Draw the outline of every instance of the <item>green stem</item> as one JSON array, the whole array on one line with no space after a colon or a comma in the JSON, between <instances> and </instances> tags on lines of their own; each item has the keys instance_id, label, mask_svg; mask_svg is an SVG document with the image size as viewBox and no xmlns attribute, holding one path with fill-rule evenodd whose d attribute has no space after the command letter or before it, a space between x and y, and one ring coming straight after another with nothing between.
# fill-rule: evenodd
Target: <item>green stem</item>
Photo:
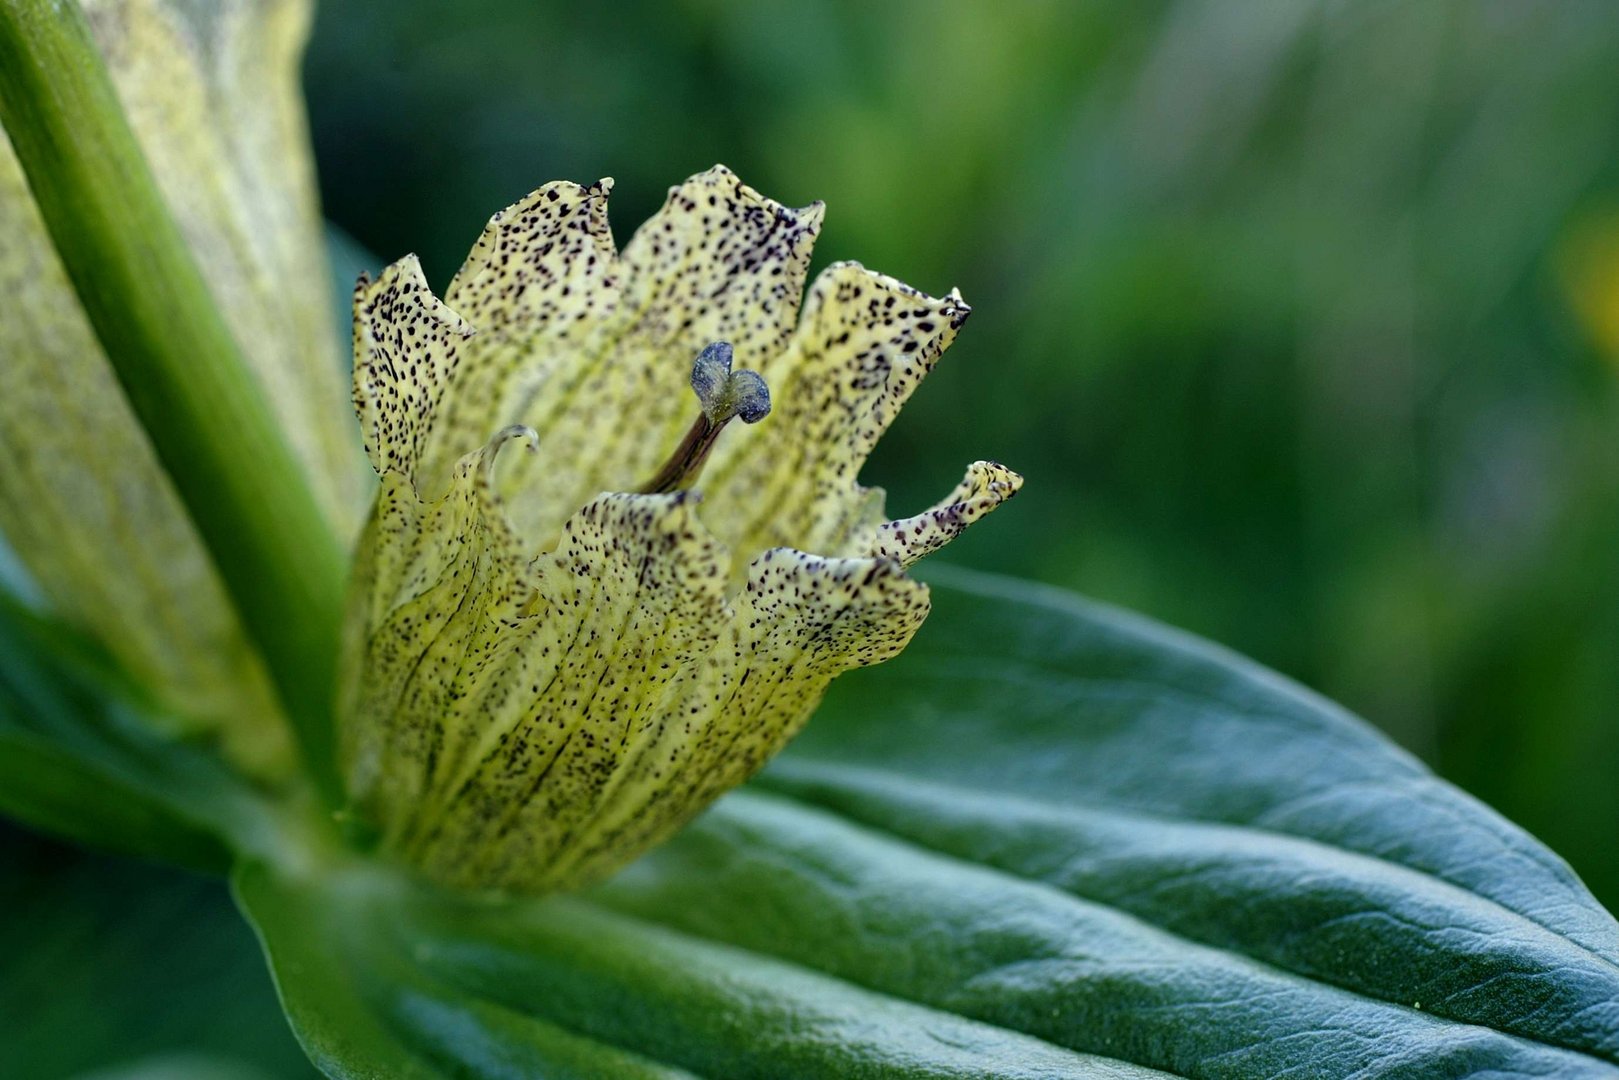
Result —
<instances>
[{"instance_id":1,"label":"green stem","mask_svg":"<svg viewBox=\"0 0 1619 1080\"><path fill-rule=\"evenodd\" d=\"M0 116L67 271L136 414L146 430L273 676L316 783L333 804L339 799L333 751L332 696L346 557L278 427L156 185L78 6L70 0L0 0Z\"/></svg>"}]
</instances>

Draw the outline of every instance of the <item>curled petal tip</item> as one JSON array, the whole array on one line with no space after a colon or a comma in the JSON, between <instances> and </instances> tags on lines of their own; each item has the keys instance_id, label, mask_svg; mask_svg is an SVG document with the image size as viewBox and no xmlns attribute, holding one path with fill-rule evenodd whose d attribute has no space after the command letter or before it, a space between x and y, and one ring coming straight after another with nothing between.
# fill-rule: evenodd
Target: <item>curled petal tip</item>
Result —
<instances>
[{"instance_id":1,"label":"curled petal tip","mask_svg":"<svg viewBox=\"0 0 1619 1080\"><path fill-rule=\"evenodd\" d=\"M918 515L886 522L877 527L870 548L873 555L896 558L907 566L942 548L974 522L988 514L1017 494L1024 482L1021 475L993 461L976 461L969 466L962 481L945 499Z\"/></svg>"},{"instance_id":2,"label":"curled petal tip","mask_svg":"<svg viewBox=\"0 0 1619 1080\"><path fill-rule=\"evenodd\" d=\"M482 473L486 478L492 475L496 464L503 450L513 442L522 441L526 452L535 453L539 447L539 437L534 428L519 424L506 427L497 432L477 454L477 460Z\"/></svg>"},{"instance_id":3,"label":"curled petal tip","mask_svg":"<svg viewBox=\"0 0 1619 1080\"><path fill-rule=\"evenodd\" d=\"M522 440L527 451L531 453L537 452L539 448L539 435L532 427L521 424L514 424L500 430L493 438L490 445L496 449L502 448L508 443L515 440Z\"/></svg>"},{"instance_id":4,"label":"curled petal tip","mask_svg":"<svg viewBox=\"0 0 1619 1080\"><path fill-rule=\"evenodd\" d=\"M994 460L981 460L973 463L969 468L969 475L978 475L984 477L988 490L1002 495L1003 501L1014 496L1022 489L1025 479L1023 475Z\"/></svg>"}]
</instances>

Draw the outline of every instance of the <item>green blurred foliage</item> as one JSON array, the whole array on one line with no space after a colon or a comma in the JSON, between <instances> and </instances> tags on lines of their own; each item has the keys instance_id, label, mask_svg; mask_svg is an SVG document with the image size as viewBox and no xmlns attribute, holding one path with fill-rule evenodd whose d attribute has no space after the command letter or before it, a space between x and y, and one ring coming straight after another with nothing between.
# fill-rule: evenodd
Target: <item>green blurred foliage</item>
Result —
<instances>
[{"instance_id":1,"label":"green blurred foliage","mask_svg":"<svg viewBox=\"0 0 1619 1080\"><path fill-rule=\"evenodd\" d=\"M1054 582L1145 611L1219 640L1340 699L1567 855L1611 907L1619 903L1619 436L1619 18L1607 2L1097 3L776 3L355 0L325 5L307 68L314 132L329 216L382 257L419 251L435 284L445 284L489 214L547 179L613 176L619 241L658 204L666 186L718 160L784 202L829 201L819 262L853 257L935 293L958 284L978 313L866 471L904 512L933 501L972 457L995 456L1027 473L1025 495L952 549L951 558Z\"/></svg>"},{"instance_id":2,"label":"green blurred foliage","mask_svg":"<svg viewBox=\"0 0 1619 1080\"><path fill-rule=\"evenodd\" d=\"M0 1046L4 1046L4 1075L22 1080L312 1080L315 1076L282 1017L253 933L234 908L224 884L183 871L89 853L0 824L0 958Z\"/></svg>"}]
</instances>

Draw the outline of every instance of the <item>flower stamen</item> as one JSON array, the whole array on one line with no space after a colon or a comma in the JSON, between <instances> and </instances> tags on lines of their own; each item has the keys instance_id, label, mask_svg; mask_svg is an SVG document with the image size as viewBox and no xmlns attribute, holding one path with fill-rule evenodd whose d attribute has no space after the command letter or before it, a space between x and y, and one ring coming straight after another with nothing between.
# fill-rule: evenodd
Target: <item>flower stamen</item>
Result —
<instances>
[{"instance_id":1,"label":"flower stamen","mask_svg":"<svg viewBox=\"0 0 1619 1080\"><path fill-rule=\"evenodd\" d=\"M751 370L732 371L733 349L729 343L721 341L708 344L694 359L690 383L701 405L700 413L674 452L654 477L638 489L644 494L661 494L689 488L695 482L724 427L735 417L751 425L769 414L771 406L769 390L761 375Z\"/></svg>"}]
</instances>

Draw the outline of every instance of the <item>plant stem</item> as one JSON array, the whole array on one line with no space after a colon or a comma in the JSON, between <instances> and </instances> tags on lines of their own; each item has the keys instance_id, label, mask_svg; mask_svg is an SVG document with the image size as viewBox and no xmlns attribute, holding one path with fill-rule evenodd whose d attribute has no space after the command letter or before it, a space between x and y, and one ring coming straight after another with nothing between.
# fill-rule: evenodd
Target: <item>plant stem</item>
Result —
<instances>
[{"instance_id":1,"label":"plant stem","mask_svg":"<svg viewBox=\"0 0 1619 1080\"><path fill-rule=\"evenodd\" d=\"M278 688L317 786L335 806L339 792L334 764L332 697L346 557L277 425L157 187L78 6L70 0L0 0L0 116L65 267L131 405L157 451Z\"/></svg>"}]
</instances>

